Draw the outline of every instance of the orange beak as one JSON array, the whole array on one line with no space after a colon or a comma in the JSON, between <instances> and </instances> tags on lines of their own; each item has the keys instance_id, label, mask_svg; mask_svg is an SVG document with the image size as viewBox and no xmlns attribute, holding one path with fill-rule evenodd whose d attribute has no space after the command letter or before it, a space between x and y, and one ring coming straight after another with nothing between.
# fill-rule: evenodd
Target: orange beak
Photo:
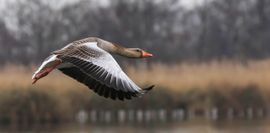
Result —
<instances>
[{"instance_id":1,"label":"orange beak","mask_svg":"<svg viewBox=\"0 0 270 133\"><path fill-rule=\"evenodd\" d=\"M153 54L143 51L142 54L143 59L144 58L148 57L152 57L153 55Z\"/></svg>"}]
</instances>

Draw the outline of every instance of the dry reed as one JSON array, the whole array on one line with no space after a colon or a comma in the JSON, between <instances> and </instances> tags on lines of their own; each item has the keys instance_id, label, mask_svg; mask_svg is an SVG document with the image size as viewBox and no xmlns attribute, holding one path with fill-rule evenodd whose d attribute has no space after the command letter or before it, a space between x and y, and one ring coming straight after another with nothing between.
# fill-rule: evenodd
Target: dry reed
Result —
<instances>
[{"instance_id":1,"label":"dry reed","mask_svg":"<svg viewBox=\"0 0 270 133\"><path fill-rule=\"evenodd\" d=\"M270 86L270 60L263 60L261 61L250 61L245 63L245 64L237 62L227 61L223 61L219 62L215 61L206 63L186 63L171 65L160 64L160 63L153 64L148 67L143 67L143 65L136 67L128 67L127 72L130 77L135 80L135 82L142 86L146 84L154 84L158 86L158 88L172 89L178 91L182 91L188 89L199 89L218 88L222 89L230 87L236 87L241 88L252 84L257 86L258 88L267 90ZM10 65L0 68L0 89L18 88L29 88L34 87L58 90L73 89L81 89L85 87L60 72L54 72L50 74L46 77L40 80L36 85L32 86L31 83L31 77L33 72L36 67L29 67Z\"/></svg>"},{"instance_id":2,"label":"dry reed","mask_svg":"<svg viewBox=\"0 0 270 133\"><path fill-rule=\"evenodd\" d=\"M7 120L11 123L18 123L22 120L27 117L26 121L31 120L35 122L44 121L61 121L72 120L74 115L81 109L91 110L92 109L109 109L138 108L173 108L181 105L189 107L203 108L212 106L225 109L227 108L244 109L250 107L256 107L263 108L269 100L269 92L270 84L268 81L270 78L270 60L264 60L262 61L251 61L244 64L237 62L226 61L205 63L186 63L171 65L157 64L153 64L147 67L142 65L138 67L128 67L127 71L131 78L141 86L148 84L156 84L158 91L153 91L148 96L125 102L115 102L99 97L93 93L88 93L90 92L85 86L57 71L50 74L39 81L35 85L31 85L31 78L32 74L36 68L32 66L28 67L15 65L9 65L5 66L0 69L0 105L5 108L0 108L0 123Z\"/></svg>"},{"instance_id":3,"label":"dry reed","mask_svg":"<svg viewBox=\"0 0 270 133\"><path fill-rule=\"evenodd\" d=\"M141 67L137 68L133 67L129 67L128 72L135 81L140 84L155 84L163 88L176 90L181 91L188 89L211 89L215 88L220 89L237 87L238 88L242 88L250 85L254 85L261 89L265 89L266 90L270 89L270 60L264 60L260 61L250 61L243 64L243 63L228 61L223 61L219 62L215 61L206 63L185 63L172 65L156 64L151 65L147 70L146 67Z\"/></svg>"},{"instance_id":4,"label":"dry reed","mask_svg":"<svg viewBox=\"0 0 270 133\"><path fill-rule=\"evenodd\" d=\"M9 65L2 67L0 71L0 81L1 87L0 85L0 90L18 88L23 90L32 88L39 89L43 89L47 91L51 91L56 92L62 94L70 90L74 90L89 91L86 89L82 89L85 88L82 84L77 83L77 81L73 80L69 77L65 75L58 71L55 71L51 73L50 74L39 81L34 85L30 84L32 83L32 79L31 78L36 68L37 67L30 66L30 67L14 65Z\"/></svg>"}]
</instances>

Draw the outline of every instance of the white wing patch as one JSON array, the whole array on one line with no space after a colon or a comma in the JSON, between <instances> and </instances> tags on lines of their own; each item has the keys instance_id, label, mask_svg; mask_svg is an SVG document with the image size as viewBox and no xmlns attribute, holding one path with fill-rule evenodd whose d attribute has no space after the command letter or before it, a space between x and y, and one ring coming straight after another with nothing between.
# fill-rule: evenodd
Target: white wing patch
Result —
<instances>
[{"instance_id":1,"label":"white wing patch","mask_svg":"<svg viewBox=\"0 0 270 133\"><path fill-rule=\"evenodd\" d=\"M84 60L92 63L99 66L103 68L109 73L113 75L113 76L118 78L121 79L122 82L125 81L129 83L130 84L124 84L128 87L126 88L132 88L136 90L136 91L140 91L141 89L125 74L119 65L112 56L111 54L106 51L102 49L97 46L97 42L90 42L82 44L85 45L89 48L98 52L104 53L97 58L92 58L89 60ZM126 91L128 90L123 90Z\"/></svg>"}]
</instances>

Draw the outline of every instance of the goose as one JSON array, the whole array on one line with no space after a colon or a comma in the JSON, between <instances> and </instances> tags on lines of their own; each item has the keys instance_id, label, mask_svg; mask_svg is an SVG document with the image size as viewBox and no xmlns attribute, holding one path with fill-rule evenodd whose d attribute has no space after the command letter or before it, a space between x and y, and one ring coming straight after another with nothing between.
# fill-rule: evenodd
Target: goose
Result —
<instances>
[{"instance_id":1,"label":"goose","mask_svg":"<svg viewBox=\"0 0 270 133\"><path fill-rule=\"evenodd\" d=\"M147 92L152 89L154 85L144 88L141 88L132 81L124 72L116 61L111 54L116 54L127 57L132 58L141 58L152 57L153 55L139 48L126 48L121 46L99 38L95 37L90 37L75 41L74 41L61 49L52 52L49 57L46 58L41 65L33 75L32 78L33 82L31 83L34 84L40 79L44 77L56 68L66 75L72 78L85 85L99 95L106 98L110 98L114 100L122 100L131 99L134 97L139 97Z\"/></svg>"}]
</instances>

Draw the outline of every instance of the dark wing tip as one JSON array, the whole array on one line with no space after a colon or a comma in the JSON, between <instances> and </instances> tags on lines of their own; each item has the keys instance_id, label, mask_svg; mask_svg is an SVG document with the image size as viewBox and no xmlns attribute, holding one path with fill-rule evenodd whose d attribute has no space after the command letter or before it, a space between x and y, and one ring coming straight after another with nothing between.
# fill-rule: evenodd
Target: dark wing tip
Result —
<instances>
[{"instance_id":1,"label":"dark wing tip","mask_svg":"<svg viewBox=\"0 0 270 133\"><path fill-rule=\"evenodd\" d=\"M143 90L145 93L151 90L156 86L154 85L152 85L148 87L143 89Z\"/></svg>"}]
</instances>

